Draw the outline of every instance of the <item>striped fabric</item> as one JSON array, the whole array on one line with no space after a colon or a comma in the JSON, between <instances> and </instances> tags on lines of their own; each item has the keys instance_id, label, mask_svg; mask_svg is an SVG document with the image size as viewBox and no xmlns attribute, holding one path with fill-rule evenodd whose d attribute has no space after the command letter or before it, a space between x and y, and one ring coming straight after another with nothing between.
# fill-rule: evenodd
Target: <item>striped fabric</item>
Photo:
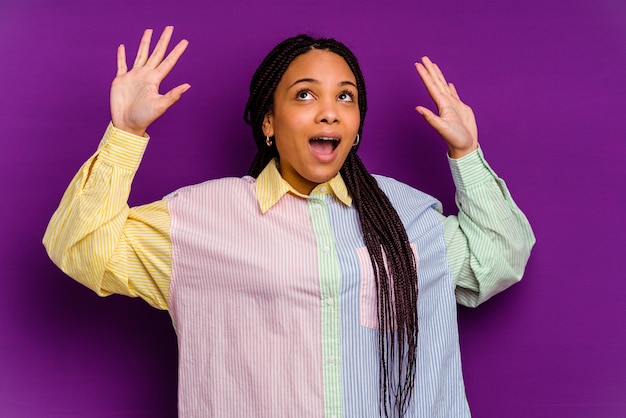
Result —
<instances>
[{"instance_id":1,"label":"striped fabric","mask_svg":"<svg viewBox=\"0 0 626 418\"><path fill-rule=\"evenodd\" d=\"M314 190L310 196L297 196L271 163L258 178L221 179L182 189L161 201L134 208L126 206L131 183L148 141L109 126L96 154L85 163L68 188L46 231L43 242L54 262L67 273L102 296L115 293L141 297L157 308L170 310L180 343L180 416L316 416L369 417L378 416L378 337L371 267L360 233L357 216L340 176ZM457 191L458 217L444 217L436 200L390 178L376 177L398 211L417 255L419 284L419 334L416 388L409 417L458 417L469 416L461 374L454 300L473 307L520 279L535 238L529 225L511 198L504 183L492 172L479 150L459 160L449 160Z\"/></svg>"},{"instance_id":2,"label":"striped fabric","mask_svg":"<svg viewBox=\"0 0 626 418\"><path fill-rule=\"evenodd\" d=\"M254 189L254 179L247 177L241 179L220 179L182 189L167 198L171 218L172 268L170 309L178 335L180 348L180 379L179 406L181 415L194 417L279 416L378 417L378 331L360 320L376 315L375 293L362 291L363 277L373 277L371 264L358 256L364 249L355 209L335 199L333 195L313 193L306 199L286 193L265 215L261 212ZM431 417L468 416L461 371L456 321L456 305L452 277L446 263L442 223L433 208L437 201L392 179L377 177L380 184L395 205L407 205L410 216L403 220L419 257L419 318L418 383L410 416Z\"/></svg>"},{"instance_id":3,"label":"striped fabric","mask_svg":"<svg viewBox=\"0 0 626 418\"><path fill-rule=\"evenodd\" d=\"M300 193L287 182L283 179L278 170L278 164L276 159L273 159L266 168L259 175L254 184L254 188L259 205L262 213L266 212L274 206L285 194L290 193L303 198L307 198L307 196ZM334 194L337 199L349 207L352 203L352 199L349 194L346 186L339 172L336 176L326 183L320 184L313 189L312 193L317 194Z\"/></svg>"},{"instance_id":4,"label":"striped fabric","mask_svg":"<svg viewBox=\"0 0 626 418\"><path fill-rule=\"evenodd\" d=\"M109 124L96 152L80 169L68 187L46 230L43 241L50 257L60 269L101 296L119 294L142 298L156 308L166 309L169 298L169 281L171 273L171 245L169 231L170 219L165 200L129 209L127 202L132 182L148 142L149 137L139 137L118 129Z\"/></svg>"}]
</instances>

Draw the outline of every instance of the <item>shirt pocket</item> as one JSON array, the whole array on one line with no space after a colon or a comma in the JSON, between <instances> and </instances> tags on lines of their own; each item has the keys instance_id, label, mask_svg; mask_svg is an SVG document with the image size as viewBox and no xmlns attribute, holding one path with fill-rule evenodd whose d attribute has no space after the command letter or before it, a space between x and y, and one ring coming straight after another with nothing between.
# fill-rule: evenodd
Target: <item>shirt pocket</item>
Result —
<instances>
[{"instance_id":1,"label":"shirt pocket","mask_svg":"<svg viewBox=\"0 0 626 418\"><path fill-rule=\"evenodd\" d=\"M356 251L359 264L360 278L360 322L361 326L377 330L379 330L376 280L374 276L374 271L371 262L369 253L366 247L360 247ZM418 264L418 258L416 245L412 243L410 245L415 258L416 268ZM387 269L386 257L383 252L383 258L385 265Z\"/></svg>"}]
</instances>

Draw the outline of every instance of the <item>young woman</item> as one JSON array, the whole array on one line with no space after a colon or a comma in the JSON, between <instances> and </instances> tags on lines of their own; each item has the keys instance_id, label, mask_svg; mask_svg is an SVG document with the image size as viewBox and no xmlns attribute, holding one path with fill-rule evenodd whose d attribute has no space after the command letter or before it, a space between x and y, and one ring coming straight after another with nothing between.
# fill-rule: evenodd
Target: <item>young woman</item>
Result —
<instances>
[{"instance_id":1,"label":"young woman","mask_svg":"<svg viewBox=\"0 0 626 418\"><path fill-rule=\"evenodd\" d=\"M444 218L437 200L392 179L369 174L357 155L367 106L364 80L355 57L343 44L331 39L314 39L303 34L283 41L268 54L253 76L244 118L251 126L258 151L247 177L214 180L178 190L160 201L138 207L127 207L130 185L148 141L146 129L191 87L185 83L160 96L158 86L186 49L187 41L182 41L166 56L173 28L167 27L150 54L151 30L145 31L132 69L128 71L124 46L118 49L118 72L111 88L112 121L95 155L86 162L70 185L46 232L44 242L52 259L63 271L101 295L116 293L140 297L171 314L179 342L179 415L185 417L275 417L280 416L371 417L376 416L469 417L461 372L455 301L473 307L521 279L534 239L530 226L511 198L504 184L487 165L477 142L477 130L472 111L460 99L454 87L427 57L415 67L439 110L438 115L421 106L416 109L440 133L448 145L450 165L457 189L460 215Z\"/></svg>"}]
</instances>

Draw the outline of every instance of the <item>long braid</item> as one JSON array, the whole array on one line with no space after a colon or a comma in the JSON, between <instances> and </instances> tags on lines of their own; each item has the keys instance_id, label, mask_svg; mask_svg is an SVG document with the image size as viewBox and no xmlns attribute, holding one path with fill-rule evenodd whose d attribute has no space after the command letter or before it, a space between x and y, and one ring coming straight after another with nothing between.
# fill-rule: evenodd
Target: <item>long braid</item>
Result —
<instances>
[{"instance_id":1,"label":"long braid","mask_svg":"<svg viewBox=\"0 0 626 418\"><path fill-rule=\"evenodd\" d=\"M415 259L404 227L397 212L374 178L366 169L356 153L358 145L350 151L341 172L358 214L364 239L374 271L378 295L379 349L380 356L379 367L380 372L379 393L380 415L386 417L390 415L403 417L410 403L415 379L418 324L417 317L417 276ZM251 127L258 151L247 174L256 178L269 162L278 155L275 145L268 147L262 130L263 120L274 104L274 92L284 73L295 58L313 49L325 50L338 54L346 61L357 81L358 101L361 119L359 133L362 139L362 129L367 109L365 83L356 58L346 46L333 39L314 39L307 35L299 35L281 42L265 58L253 76L250 86L250 95L244 111L244 119Z\"/></svg>"},{"instance_id":2,"label":"long braid","mask_svg":"<svg viewBox=\"0 0 626 418\"><path fill-rule=\"evenodd\" d=\"M393 411L397 411L403 417L409 404L414 384L418 327L417 316L417 278L415 261L404 226L388 198L379 187L375 179L366 169L356 152L350 152L341 170L341 174L352 197L359 216L364 239L375 274L378 293L378 308L380 363L380 387L379 400L382 407L388 403L394 405ZM383 408L384 415L388 416L387 408ZM395 376L391 366L396 365Z\"/></svg>"}]
</instances>

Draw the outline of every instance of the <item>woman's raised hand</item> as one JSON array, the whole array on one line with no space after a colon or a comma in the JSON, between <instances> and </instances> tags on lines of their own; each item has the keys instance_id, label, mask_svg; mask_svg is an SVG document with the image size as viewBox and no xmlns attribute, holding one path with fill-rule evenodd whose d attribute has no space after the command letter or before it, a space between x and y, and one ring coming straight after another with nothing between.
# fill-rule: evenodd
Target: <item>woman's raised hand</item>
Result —
<instances>
[{"instance_id":1,"label":"woman's raised hand","mask_svg":"<svg viewBox=\"0 0 626 418\"><path fill-rule=\"evenodd\" d=\"M416 69L428 91L437 106L439 115L422 106L417 106L416 109L435 130L441 135L448 145L449 153L452 158L460 158L474 150L478 147L478 142L477 126L472 109L461 101L453 84L447 82L439 67L427 57L423 57L421 63L416 63Z\"/></svg>"},{"instance_id":2,"label":"woman's raised hand","mask_svg":"<svg viewBox=\"0 0 626 418\"><path fill-rule=\"evenodd\" d=\"M186 40L180 41L167 56L165 56L173 31L173 26L168 26L163 31L158 42L150 55L150 44L152 36L152 29L147 29L143 34L134 64L130 72L127 67L125 47L120 45L117 52L117 74L111 85L110 100L112 122L115 127L140 136L145 133L149 125L159 117L183 95L191 86L185 83L172 89L164 95L159 94L159 85L172 69L189 44Z\"/></svg>"}]
</instances>

